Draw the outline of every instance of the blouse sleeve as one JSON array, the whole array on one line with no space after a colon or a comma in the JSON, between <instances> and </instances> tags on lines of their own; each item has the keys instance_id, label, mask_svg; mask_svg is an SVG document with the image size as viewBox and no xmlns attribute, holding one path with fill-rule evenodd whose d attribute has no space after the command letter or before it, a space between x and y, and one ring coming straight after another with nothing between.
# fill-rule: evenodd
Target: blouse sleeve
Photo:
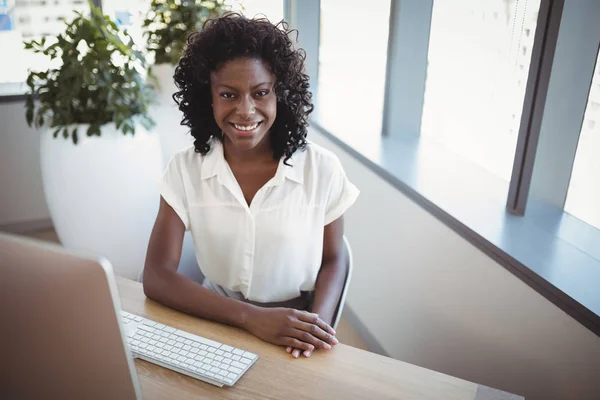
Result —
<instances>
[{"instance_id":1,"label":"blouse sleeve","mask_svg":"<svg viewBox=\"0 0 600 400\"><path fill-rule=\"evenodd\" d=\"M339 159L335 157L333 162L331 176L329 184L329 193L326 205L325 218L325 225L327 225L341 217L356 201L360 192L348 179Z\"/></svg>"},{"instance_id":2,"label":"blouse sleeve","mask_svg":"<svg viewBox=\"0 0 600 400\"><path fill-rule=\"evenodd\" d=\"M170 205L180 218L184 225L186 230L189 230L189 214L188 207L183 180L183 174L184 172L181 158L176 155L176 156L171 159L165 171L159 186L161 197Z\"/></svg>"}]
</instances>

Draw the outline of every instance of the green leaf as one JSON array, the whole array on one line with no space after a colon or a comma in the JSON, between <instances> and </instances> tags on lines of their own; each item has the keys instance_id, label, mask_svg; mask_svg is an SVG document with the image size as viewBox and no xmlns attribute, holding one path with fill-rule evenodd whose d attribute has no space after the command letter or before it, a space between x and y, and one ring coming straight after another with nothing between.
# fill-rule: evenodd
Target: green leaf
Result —
<instances>
[{"instance_id":1,"label":"green leaf","mask_svg":"<svg viewBox=\"0 0 600 400\"><path fill-rule=\"evenodd\" d=\"M53 138L57 138L58 135L61 129L60 128L60 127L56 129L53 134Z\"/></svg>"},{"instance_id":2,"label":"green leaf","mask_svg":"<svg viewBox=\"0 0 600 400\"><path fill-rule=\"evenodd\" d=\"M77 130L75 127L72 132L72 136L73 144L76 145L78 144L78 137Z\"/></svg>"},{"instance_id":3,"label":"green leaf","mask_svg":"<svg viewBox=\"0 0 600 400\"><path fill-rule=\"evenodd\" d=\"M63 136L65 139L69 137L67 136L69 136L67 127L64 127L63 132Z\"/></svg>"},{"instance_id":4,"label":"green leaf","mask_svg":"<svg viewBox=\"0 0 600 400\"><path fill-rule=\"evenodd\" d=\"M148 107L152 98L148 93L152 85L145 78L147 63L145 56L138 48L131 37L122 30L107 16L90 2L90 11L86 15L75 13L75 18L66 22L61 33L52 40L43 39L39 41L23 42L26 49L33 52L38 52L48 59L60 58L59 68L49 67L41 71L28 71L27 84L31 95L37 95L37 113L32 100L26 102L25 116L29 124L47 123L53 127L63 127L76 123L90 124L87 134L101 136L100 126L110 122L121 123L135 116L147 117ZM82 53L77 49L80 43L86 43L89 49Z\"/></svg>"}]
</instances>

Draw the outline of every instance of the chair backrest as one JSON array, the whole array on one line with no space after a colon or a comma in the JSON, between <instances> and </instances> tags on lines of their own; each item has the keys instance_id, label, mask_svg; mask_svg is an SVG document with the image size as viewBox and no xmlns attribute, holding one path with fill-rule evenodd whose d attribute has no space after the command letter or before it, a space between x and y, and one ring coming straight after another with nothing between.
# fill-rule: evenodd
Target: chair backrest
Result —
<instances>
[{"instance_id":1,"label":"chair backrest","mask_svg":"<svg viewBox=\"0 0 600 400\"><path fill-rule=\"evenodd\" d=\"M346 299L350 284L353 270L353 256L351 248L349 242L344 235L344 246L346 258L347 267L346 276L343 289L340 298L332 323L332 328L337 329L341 317Z\"/></svg>"}]
</instances>

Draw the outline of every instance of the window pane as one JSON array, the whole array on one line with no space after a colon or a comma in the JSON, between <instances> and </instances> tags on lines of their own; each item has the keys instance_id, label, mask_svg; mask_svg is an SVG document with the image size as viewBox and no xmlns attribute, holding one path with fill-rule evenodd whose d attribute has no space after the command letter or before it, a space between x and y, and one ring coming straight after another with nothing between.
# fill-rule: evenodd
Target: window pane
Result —
<instances>
[{"instance_id":1,"label":"window pane","mask_svg":"<svg viewBox=\"0 0 600 400\"><path fill-rule=\"evenodd\" d=\"M434 0L428 54L428 65L422 124L422 136L434 138L451 150L483 167L506 180L510 179L522 109L540 0Z\"/></svg>"},{"instance_id":2,"label":"window pane","mask_svg":"<svg viewBox=\"0 0 600 400\"><path fill-rule=\"evenodd\" d=\"M252 18L257 17L255 18L266 17L271 23L277 23L284 19L284 7L283 0L242 0L241 3L245 10L242 11L243 15Z\"/></svg>"},{"instance_id":3,"label":"window pane","mask_svg":"<svg viewBox=\"0 0 600 400\"><path fill-rule=\"evenodd\" d=\"M579 140L565 207L565 211L586 222L600 229L600 55L599 55L593 77Z\"/></svg>"},{"instance_id":4,"label":"window pane","mask_svg":"<svg viewBox=\"0 0 600 400\"><path fill-rule=\"evenodd\" d=\"M324 128L344 137L352 143L377 144L380 140L383 110L390 9L390 0L373 0L368 3L368 7L344 0L321 0L321 10L318 85L318 103L317 118Z\"/></svg>"},{"instance_id":5,"label":"window pane","mask_svg":"<svg viewBox=\"0 0 600 400\"><path fill-rule=\"evenodd\" d=\"M0 83L20 83L26 80L28 68L38 69L47 68L48 64L47 57L35 54L31 51L24 51L23 41L37 40L45 36L55 36L64 30L63 18L69 20L75 17L73 10L84 11L88 9L87 0L0 0L0 52L3 60L10 60L10 62L0 62Z\"/></svg>"}]
</instances>

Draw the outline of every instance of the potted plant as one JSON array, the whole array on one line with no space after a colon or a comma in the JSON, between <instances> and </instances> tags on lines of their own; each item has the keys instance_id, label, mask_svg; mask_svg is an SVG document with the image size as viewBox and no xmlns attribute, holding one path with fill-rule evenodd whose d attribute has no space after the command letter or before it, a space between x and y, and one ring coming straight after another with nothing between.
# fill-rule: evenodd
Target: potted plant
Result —
<instances>
[{"instance_id":1,"label":"potted plant","mask_svg":"<svg viewBox=\"0 0 600 400\"><path fill-rule=\"evenodd\" d=\"M168 162L173 155L181 149L192 145L193 141L192 137L187 134L187 128L180 125L181 115L172 97L176 89L173 79L174 69L181 56L188 37L192 32L201 30L207 20L219 17L232 8L226 0L207 1L197 0L152 0L150 8L143 23L144 35L147 41L147 49L154 57L153 74L157 77L158 89L157 104L153 107L157 112L153 113L156 123L157 131L160 135L164 162Z\"/></svg>"},{"instance_id":2,"label":"potted plant","mask_svg":"<svg viewBox=\"0 0 600 400\"><path fill-rule=\"evenodd\" d=\"M90 1L90 14L85 16L77 12L75 18L66 24L65 32L50 40L24 42L25 48L48 57L51 65L44 71L29 71L27 82L29 89L26 102L26 116L28 123L42 128L40 155L44 190L51 217L60 240L65 247L91 252L107 257L112 263L118 275L136 279L143 266L146 248L158 205L158 181L163 167L159 137L149 131L153 123L148 116L148 109L152 96L152 87L145 75L146 61L127 33L122 31Z\"/></svg>"}]
</instances>

